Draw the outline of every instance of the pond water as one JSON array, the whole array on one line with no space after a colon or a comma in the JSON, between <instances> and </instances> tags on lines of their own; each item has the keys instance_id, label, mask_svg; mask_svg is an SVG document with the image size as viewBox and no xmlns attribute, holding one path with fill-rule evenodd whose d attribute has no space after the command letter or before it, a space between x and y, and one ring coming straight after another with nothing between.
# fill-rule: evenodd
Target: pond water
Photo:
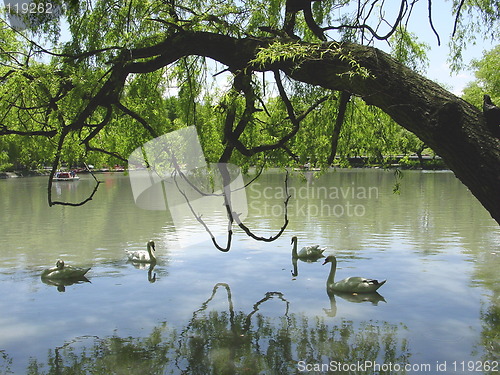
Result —
<instances>
[{"instance_id":1,"label":"pond water","mask_svg":"<svg viewBox=\"0 0 500 375\"><path fill-rule=\"evenodd\" d=\"M135 205L128 177L120 174L98 174L102 183L93 200L81 207L47 206L47 177L0 180L0 374L283 374L308 373L368 374L435 373L498 373L500 350L500 230L496 223L451 172L404 171L399 194L392 194L396 178L391 170L335 170L317 177L292 173L289 177L288 228L275 242L257 242L235 227L230 252L217 251L199 223L176 228L168 211L143 210ZM277 233L284 221L285 175L282 171L268 171L246 189L248 214L244 222L257 235L268 237ZM337 278L362 276L388 280L377 295L328 295L325 284L331 266L299 261L294 271L290 242L291 236L298 236L299 247L319 243L338 258ZM53 266L58 258L70 265L91 267L87 281L64 286L44 283L40 277L42 270ZM93 178L82 174L80 182L59 182L53 189L54 199L77 201L93 190ZM141 267L128 262L125 250L145 249L149 238L156 242L157 265ZM178 241L185 237L195 239L189 247Z\"/></svg>"}]
</instances>

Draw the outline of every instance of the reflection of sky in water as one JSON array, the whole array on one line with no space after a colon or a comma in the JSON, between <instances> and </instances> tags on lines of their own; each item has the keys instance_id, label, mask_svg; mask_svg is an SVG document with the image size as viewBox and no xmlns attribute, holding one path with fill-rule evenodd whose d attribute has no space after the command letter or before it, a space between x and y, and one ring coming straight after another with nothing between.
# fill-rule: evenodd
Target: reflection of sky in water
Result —
<instances>
[{"instance_id":1,"label":"reflection of sky in water","mask_svg":"<svg viewBox=\"0 0 500 375\"><path fill-rule=\"evenodd\" d=\"M48 209L34 199L44 199L44 181L40 181L35 198L24 197L30 209L19 206L19 213L8 206L11 220L0 219L2 225L12 236L0 236L0 287L1 291L0 348L13 358L12 371L23 374L31 357L45 363L48 351L80 337L146 337L165 321L170 328L182 331L194 314L210 296L216 283L228 283L235 311L250 315L256 303L270 292L281 292L288 305L276 296L261 303L251 322L257 322L257 314L279 320L289 307L288 316L308 317L311 326L319 316L329 327L350 320L357 326L367 321L381 327L386 322L398 327L398 337L408 339L411 363L478 359L482 357L480 308L489 306L492 292L477 283L482 280L488 285L499 285L493 270L498 269L500 258L491 254L491 248L498 248L498 229L465 190L455 191L447 214L441 204L429 198L425 206L419 203L420 196L384 197L383 190L391 188L392 175L379 171L376 177L382 193L376 202L365 201L367 215L360 218L313 218L314 223L293 221L283 237L273 243L255 242L236 229L231 250L227 253L216 251L208 241L185 248L177 247L171 224L165 214L137 209L130 200L126 178L107 177L117 189L103 190L90 206L79 209ZM298 261L299 276L292 278L291 235L299 235L299 250L303 245L319 243L338 256L337 280L349 276L363 276L389 280L379 291L386 301L376 306L369 302L353 303L339 297L335 297L336 317L330 317L324 312L332 307L324 286L331 266ZM69 285L64 293L41 282L39 276L43 268L52 266L56 259L63 256L67 264L93 266L88 275L91 283ZM139 269L126 262L125 250L145 249L146 240L154 238L157 245L156 283L149 283L147 268ZM206 317L210 311L229 312L228 298L225 288L220 288L199 317ZM282 218L257 220L249 211L249 225L252 221L261 235L272 235L281 227ZM420 219L421 208L434 218L433 203L438 207L441 222L430 225ZM39 229L36 238L11 234L27 226ZM206 236L197 226L185 227L183 235ZM405 177L406 189L419 182L422 176L411 174ZM14 194L4 185L0 184L0 193ZM465 221L471 209L474 214L475 222ZM444 182L453 186L455 182L446 178ZM62 245L60 233L66 236Z\"/></svg>"}]
</instances>

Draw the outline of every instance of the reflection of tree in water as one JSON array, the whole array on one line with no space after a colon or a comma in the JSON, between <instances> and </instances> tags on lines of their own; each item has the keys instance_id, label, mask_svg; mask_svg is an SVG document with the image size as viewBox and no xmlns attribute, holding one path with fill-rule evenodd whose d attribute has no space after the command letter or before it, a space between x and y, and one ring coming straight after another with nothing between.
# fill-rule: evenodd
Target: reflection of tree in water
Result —
<instances>
[{"instance_id":1,"label":"reflection of tree in water","mask_svg":"<svg viewBox=\"0 0 500 375\"><path fill-rule=\"evenodd\" d=\"M87 337L77 339L51 351L46 365L33 360L28 369L29 374L201 374L282 374L298 372L298 363L323 364L333 361L352 363L359 361L376 361L381 364L389 362L403 364L408 363L410 354L407 341L399 335L405 326L369 320L359 323L347 320L341 320L334 324L322 317L310 317L300 314L289 313L289 303L281 292L269 292L260 300L254 304L251 312L235 311L229 285L220 283L214 286L212 294L193 315L180 334L165 322L155 327L148 337L141 338L112 336L107 338ZM210 303L220 290L226 291L228 306L227 311L209 310ZM266 316L259 311L269 300L274 300L283 306L279 316ZM43 372L47 365L49 371Z\"/></svg>"},{"instance_id":2,"label":"reflection of tree in water","mask_svg":"<svg viewBox=\"0 0 500 375\"><path fill-rule=\"evenodd\" d=\"M497 361L500 357L500 295L493 295L490 303L482 303L480 315L482 322L481 340L480 343L484 351L484 355L481 359L483 363ZM485 371L485 374L493 374L493 371ZM498 373L498 367L494 373Z\"/></svg>"},{"instance_id":3,"label":"reflection of tree in water","mask_svg":"<svg viewBox=\"0 0 500 375\"><path fill-rule=\"evenodd\" d=\"M11 367L12 363L12 359L4 350L0 350L0 374L12 374Z\"/></svg>"},{"instance_id":4,"label":"reflection of tree in water","mask_svg":"<svg viewBox=\"0 0 500 375\"><path fill-rule=\"evenodd\" d=\"M480 316L482 328L479 343L475 345L478 348L470 354L474 357L478 355L477 350L479 353L483 352L481 359L482 363L497 361L500 357L500 285L498 275L498 251L485 251L478 249L479 250L469 252L466 254L473 258L475 263L474 272L472 276L472 285L484 288L491 292L485 293L481 301ZM498 366L495 372L485 369L484 374L498 374Z\"/></svg>"}]
</instances>

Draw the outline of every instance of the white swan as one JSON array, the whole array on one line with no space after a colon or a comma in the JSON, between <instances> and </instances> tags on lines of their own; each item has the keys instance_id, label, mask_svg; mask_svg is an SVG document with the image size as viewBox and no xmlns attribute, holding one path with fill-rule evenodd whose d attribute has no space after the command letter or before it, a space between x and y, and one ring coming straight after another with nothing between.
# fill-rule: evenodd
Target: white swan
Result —
<instances>
[{"instance_id":1,"label":"white swan","mask_svg":"<svg viewBox=\"0 0 500 375\"><path fill-rule=\"evenodd\" d=\"M156 258L153 253L154 250L155 252L155 244L153 240L149 240L147 243L147 251L143 250L131 251L127 251L128 257L129 260L133 262L142 263L156 263Z\"/></svg>"},{"instance_id":2,"label":"white swan","mask_svg":"<svg viewBox=\"0 0 500 375\"><path fill-rule=\"evenodd\" d=\"M62 260L58 260L56 263L56 267L51 268L47 269L42 272L41 277L44 279L60 280L67 279L74 279L72 280L83 278L86 273L91 269L89 268L81 268L69 266L66 266Z\"/></svg>"},{"instance_id":3,"label":"white swan","mask_svg":"<svg viewBox=\"0 0 500 375\"><path fill-rule=\"evenodd\" d=\"M336 269L337 262L335 256L331 255L324 260L323 265L331 261L331 268L330 273L327 280L327 290L350 293L370 293L374 292L384 284L386 280L380 282L373 279L369 279L361 277L349 277L340 281L336 282L334 280Z\"/></svg>"},{"instance_id":4,"label":"white swan","mask_svg":"<svg viewBox=\"0 0 500 375\"><path fill-rule=\"evenodd\" d=\"M320 248L319 245L315 245L303 247L298 253L297 250L297 237L295 236L290 240L293 245L292 252L292 258L297 258L303 260L317 260L323 257L323 253L326 248Z\"/></svg>"}]
</instances>

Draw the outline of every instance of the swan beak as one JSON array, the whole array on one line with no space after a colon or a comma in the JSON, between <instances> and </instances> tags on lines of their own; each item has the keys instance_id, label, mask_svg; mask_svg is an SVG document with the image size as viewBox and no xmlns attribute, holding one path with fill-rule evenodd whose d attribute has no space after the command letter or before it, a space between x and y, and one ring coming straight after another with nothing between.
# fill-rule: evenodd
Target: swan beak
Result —
<instances>
[{"instance_id":1,"label":"swan beak","mask_svg":"<svg viewBox=\"0 0 500 375\"><path fill-rule=\"evenodd\" d=\"M328 261L326 258L322 264L322 265L326 265L324 264L328 263Z\"/></svg>"}]
</instances>

